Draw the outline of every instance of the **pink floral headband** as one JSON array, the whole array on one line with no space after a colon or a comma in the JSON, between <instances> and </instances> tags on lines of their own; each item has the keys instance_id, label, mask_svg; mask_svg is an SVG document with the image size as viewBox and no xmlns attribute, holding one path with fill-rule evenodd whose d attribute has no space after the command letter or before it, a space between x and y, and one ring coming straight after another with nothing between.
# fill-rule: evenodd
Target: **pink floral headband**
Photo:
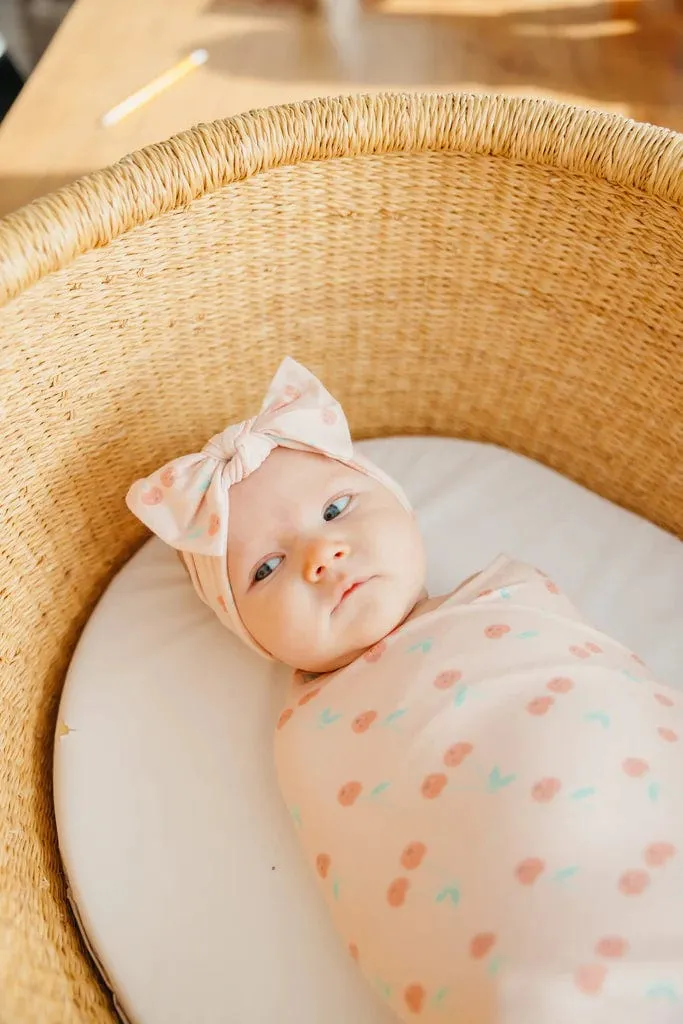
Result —
<instances>
[{"instance_id":1,"label":"pink floral headband","mask_svg":"<svg viewBox=\"0 0 683 1024\"><path fill-rule=\"evenodd\" d=\"M341 407L314 375L292 359L286 357L275 375L258 416L229 427L209 440L200 453L181 456L131 486L126 498L129 509L162 540L180 552L198 596L213 610L220 621L260 654L271 657L246 630L236 608L227 570L227 556L230 488L257 470L277 446L325 455L376 479L393 492L408 510L410 505L402 489L377 467L354 452L347 421Z\"/></svg>"}]
</instances>

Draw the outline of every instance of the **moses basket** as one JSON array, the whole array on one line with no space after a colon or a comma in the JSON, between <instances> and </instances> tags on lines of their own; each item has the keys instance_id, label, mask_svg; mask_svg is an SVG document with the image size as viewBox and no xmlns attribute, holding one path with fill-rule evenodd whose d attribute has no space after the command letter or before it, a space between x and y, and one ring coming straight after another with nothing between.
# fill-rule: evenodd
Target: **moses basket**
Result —
<instances>
[{"instance_id":1,"label":"moses basket","mask_svg":"<svg viewBox=\"0 0 683 1024\"><path fill-rule=\"evenodd\" d=\"M290 353L322 378L344 404L356 437L435 433L492 442L532 457L680 536L683 532L683 284L683 136L613 116L533 100L431 95L326 100L266 110L194 128L71 185L0 221L0 365L2 369L2 537L0 633L0 814L0 1019L6 1024L65 1024L112 1021L113 1012L67 908L52 811L51 763L56 711L65 670L84 624L111 577L145 540L145 531L123 504L129 482L181 451L198 449L209 435L253 411L280 359Z\"/></svg>"}]
</instances>

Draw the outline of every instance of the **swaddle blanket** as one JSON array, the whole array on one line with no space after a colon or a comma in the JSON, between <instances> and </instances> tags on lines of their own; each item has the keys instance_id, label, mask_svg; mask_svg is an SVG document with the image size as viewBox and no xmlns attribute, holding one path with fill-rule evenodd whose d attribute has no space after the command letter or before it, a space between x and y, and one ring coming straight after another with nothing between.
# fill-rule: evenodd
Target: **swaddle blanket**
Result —
<instances>
[{"instance_id":1,"label":"swaddle blanket","mask_svg":"<svg viewBox=\"0 0 683 1024\"><path fill-rule=\"evenodd\" d=\"M275 746L279 781L301 843L347 948L373 987L404 1021L468 1024L638 1024L683 1021L683 719L681 696L654 681L638 657L587 624L553 582L537 571L502 556L438 608L409 621L347 668L304 685L295 680L277 729Z\"/></svg>"}]
</instances>

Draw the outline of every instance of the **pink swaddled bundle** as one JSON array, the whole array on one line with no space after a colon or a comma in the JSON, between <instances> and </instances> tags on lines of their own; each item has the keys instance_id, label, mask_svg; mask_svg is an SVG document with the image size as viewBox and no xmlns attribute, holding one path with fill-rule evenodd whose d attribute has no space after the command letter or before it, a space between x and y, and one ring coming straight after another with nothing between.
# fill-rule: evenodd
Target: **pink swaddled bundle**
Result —
<instances>
[{"instance_id":1,"label":"pink swaddled bundle","mask_svg":"<svg viewBox=\"0 0 683 1024\"><path fill-rule=\"evenodd\" d=\"M680 1021L683 1017L683 717L680 695L653 683L641 662L621 646L587 625L551 581L525 566L501 558L438 609L408 623L344 670L303 687L295 682L277 728L276 752L279 781L303 848L346 945L374 988L404 1019L465 1024L555 1024Z\"/></svg>"}]
</instances>

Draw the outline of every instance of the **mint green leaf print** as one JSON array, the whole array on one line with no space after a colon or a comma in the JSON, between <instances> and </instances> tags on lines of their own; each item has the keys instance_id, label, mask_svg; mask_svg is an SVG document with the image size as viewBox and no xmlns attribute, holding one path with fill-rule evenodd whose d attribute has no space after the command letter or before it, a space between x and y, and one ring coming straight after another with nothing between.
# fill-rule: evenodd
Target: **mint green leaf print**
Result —
<instances>
[{"instance_id":1,"label":"mint green leaf print","mask_svg":"<svg viewBox=\"0 0 683 1024\"><path fill-rule=\"evenodd\" d=\"M665 999L670 1003L676 1003L680 1000L678 992L674 986L668 983L659 983L647 990L646 997L650 999Z\"/></svg>"},{"instance_id":2,"label":"mint green leaf print","mask_svg":"<svg viewBox=\"0 0 683 1024\"><path fill-rule=\"evenodd\" d=\"M608 714L603 711L596 711L588 713L584 716L584 720L588 722L597 722L604 728L608 728L610 724L610 718Z\"/></svg>"},{"instance_id":3,"label":"mint green leaf print","mask_svg":"<svg viewBox=\"0 0 683 1024\"><path fill-rule=\"evenodd\" d=\"M370 797L375 797L379 795L385 791L390 787L391 783L390 781L383 781L376 786L370 793Z\"/></svg>"},{"instance_id":4,"label":"mint green leaf print","mask_svg":"<svg viewBox=\"0 0 683 1024\"><path fill-rule=\"evenodd\" d=\"M559 870L552 876L552 881L559 882L563 882L573 877L578 873L579 869L578 865L572 865Z\"/></svg>"},{"instance_id":5,"label":"mint green leaf print","mask_svg":"<svg viewBox=\"0 0 683 1024\"><path fill-rule=\"evenodd\" d=\"M441 1005L445 1000L449 994L449 990L446 986L438 990L435 994L432 1001L432 1005L437 1007Z\"/></svg>"},{"instance_id":6,"label":"mint green leaf print","mask_svg":"<svg viewBox=\"0 0 683 1024\"><path fill-rule=\"evenodd\" d=\"M297 806L290 808L290 814L292 819L297 827L301 827L302 823L300 810Z\"/></svg>"},{"instance_id":7,"label":"mint green leaf print","mask_svg":"<svg viewBox=\"0 0 683 1024\"><path fill-rule=\"evenodd\" d=\"M654 781L649 784L647 792L649 799L654 803L656 803L658 799L660 792L660 784Z\"/></svg>"},{"instance_id":8,"label":"mint green leaf print","mask_svg":"<svg viewBox=\"0 0 683 1024\"><path fill-rule=\"evenodd\" d=\"M515 635L517 639L531 639L539 636L539 630L529 630Z\"/></svg>"},{"instance_id":9,"label":"mint green leaf print","mask_svg":"<svg viewBox=\"0 0 683 1024\"><path fill-rule=\"evenodd\" d=\"M339 900L340 890L340 885L339 881L336 877L333 882L332 891L334 899L337 901Z\"/></svg>"},{"instance_id":10,"label":"mint green leaf print","mask_svg":"<svg viewBox=\"0 0 683 1024\"><path fill-rule=\"evenodd\" d=\"M454 706L458 707L462 706L466 698L468 689L467 685L461 685L456 691L454 697Z\"/></svg>"},{"instance_id":11,"label":"mint green leaf print","mask_svg":"<svg viewBox=\"0 0 683 1024\"><path fill-rule=\"evenodd\" d=\"M505 600L511 599L511 595L510 591L506 588L501 588L499 591L500 597Z\"/></svg>"},{"instance_id":12,"label":"mint green leaf print","mask_svg":"<svg viewBox=\"0 0 683 1024\"><path fill-rule=\"evenodd\" d=\"M491 976L495 976L499 971L501 967L502 961L499 956L494 955L488 963L487 968L487 973Z\"/></svg>"},{"instance_id":13,"label":"mint green leaf print","mask_svg":"<svg viewBox=\"0 0 683 1024\"><path fill-rule=\"evenodd\" d=\"M399 708L388 715L382 722L382 726L388 725L392 723L407 713L407 708Z\"/></svg>"},{"instance_id":14,"label":"mint green leaf print","mask_svg":"<svg viewBox=\"0 0 683 1024\"><path fill-rule=\"evenodd\" d=\"M391 999L392 995L392 986L388 984L380 978L378 977L374 979L374 984L382 997L387 1001Z\"/></svg>"},{"instance_id":15,"label":"mint green leaf print","mask_svg":"<svg viewBox=\"0 0 683 1024\"><path fill-rule=\"evenodd\" d=\"M426 654L430 651L433 645L433 640L427 637L426 639L416 644L409 648L407 653L413 653L419 651Z\"/></svg>"},{"instance_id":16,"label":"mint green leaf print","mask_svg":"<svg viewBox=\"0 0 683 1024\"><path fill-rule=\"evenodd\" d=\"M447 886L436 895L436 903L442 903L449 899L453 906L457 906L460 900L460 892L457 886Z\"/></svg>"},{"instance_id":17,"label":"mint green leaf print","mask_svg":"<svg viewBox=\"0 0 683 1024\"><path fill-rule=\"evenodd\" d=\"M511 774L503 776L499 767L495 766L490 773L487 782L487 787L489 792L494 793L514 782L516 778L516 774Z\"/></svg>"},{"instance_id":18,"label":"mint green leaf print","mask_svg":"<svg viewBox=\"0 0 683 1024\"><path fill-rule=\"evenodd\" d=\"M580 800L588 798L596 793L596 788L592 786L586 786L573 791L570 795L570 799L576 800Z\"/></svg>"},{"instance_id":19,"label":"mint green leaf print","mask_svg":"<svg viewBox=\"0 0 683 1024\"><path fill-rule=\"evenodd\" d=\"M335 723L337 721L342 717L342 713L333 713L332 709L326 707L320 714L318 728L324 728Z\"/></svg>"}]
</instances>

